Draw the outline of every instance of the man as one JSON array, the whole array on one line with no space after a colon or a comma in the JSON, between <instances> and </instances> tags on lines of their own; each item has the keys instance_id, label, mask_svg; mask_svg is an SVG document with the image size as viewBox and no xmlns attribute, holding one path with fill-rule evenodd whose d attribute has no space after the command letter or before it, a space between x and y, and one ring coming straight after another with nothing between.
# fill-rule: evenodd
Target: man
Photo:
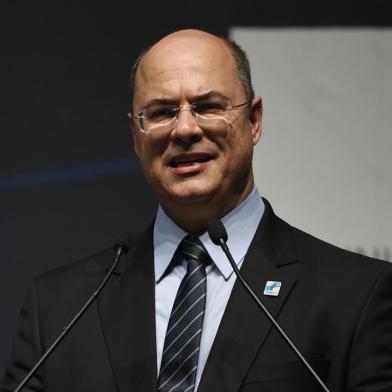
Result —
<instances>
[{"instance_id":1,"label":"man","mask_svg":"<svg viewBox=\"0 0 392 392\"><path fill-rule=\"evenodd\" d=\"M259 141L262 109L261 99L253 94L246 57L236 45L204 32L185 29L164 38L143 54L136 63L132 80L132 105L130 115L135 147L145 174L161 203L156 219L147 231L134 239L131 250L124 258L105 290L76 327L33 378L26 391L140 391L185 392L322 391L321 387L239 284L222 251L212 243L205 231L209 218L221 218L228 232L228 244L245 278L331 391L392 391L392 269L388 263L373 260L338 249L297 230L275 216L268 202L259 197L254 186L252 167L253 146ZM13 389L101 280L111 260L112 251L108 250L85 260L43 275L36 280L24 306L10 364L3 378L1 392ZM183 245L188 243L202 255L203 263L189 256ZM268 295L267 280L279 288ZM179 345L179 341L191 331L191 337ZM196 305L200 310L189 318ZM188 318L189 322L178 328Z\"/></svg>"}]
</instances>

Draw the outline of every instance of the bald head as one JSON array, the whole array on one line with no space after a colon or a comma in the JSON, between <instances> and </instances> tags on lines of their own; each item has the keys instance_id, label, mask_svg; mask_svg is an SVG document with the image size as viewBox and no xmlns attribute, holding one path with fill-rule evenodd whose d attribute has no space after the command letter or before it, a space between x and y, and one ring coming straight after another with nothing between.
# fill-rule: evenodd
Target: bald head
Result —
<instances>
[{"instance_id":1,"label":"bald head","mask_svg":"<svg viewBox=\"0 0 392 392\"><path fill-rule=\"evenodd\" d=\"M131 112L133 112L134 98L136 90L140 84L143 85L143 80L152 76L150 72L154 72L154 64L161 67L163 62L167 60L176 63L180 61L186 61L186 55L191 56L199 53L199 57L205 61L215 61L215 66L219 66L220 61L222 65L222 72L227 72L231 66L245 93L247 99L252 100L254 96L254 92L251 82L250 68L246 53L234 42L211 34L203 31L187 29L175 32L168 35L146 50L137 58L131 72L130 84L131 92Z\"/></svg>"},{"instance_id":2,"label":"bald head","mask_svg":"<svg viewBox=\"0 0 392 392\"><path fill-rule=\"evenodd\" d=\"M198 42L203 42L207 45L211 45L217 47L224 45L224 40L221 38L209 33L200 30L190 29L186 29L184 30L176 31L164 37L152 46L150 48L148 52L164 48L168 45L174 45L183 43L191 45Z\"/></svg>"}]
</instances>

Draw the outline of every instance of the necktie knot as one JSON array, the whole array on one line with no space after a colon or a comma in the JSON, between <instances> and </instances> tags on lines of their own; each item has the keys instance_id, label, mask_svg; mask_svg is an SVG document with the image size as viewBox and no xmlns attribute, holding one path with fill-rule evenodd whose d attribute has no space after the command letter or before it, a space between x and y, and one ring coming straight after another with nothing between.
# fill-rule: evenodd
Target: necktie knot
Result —
<instances>
[{"instance_id":1,"label":"necktie knot","mask_svg":"<svg viewBox=\"0 0 392 392\"><path fill-rule=\"evenodd\" d=\"M211 259L207 251L202 243L198 237L191 235L187 235L182 241L179 246L180 253L188 260L195 260L201 263L205 266L209 263Z\"/></svg>"}]
</instances>

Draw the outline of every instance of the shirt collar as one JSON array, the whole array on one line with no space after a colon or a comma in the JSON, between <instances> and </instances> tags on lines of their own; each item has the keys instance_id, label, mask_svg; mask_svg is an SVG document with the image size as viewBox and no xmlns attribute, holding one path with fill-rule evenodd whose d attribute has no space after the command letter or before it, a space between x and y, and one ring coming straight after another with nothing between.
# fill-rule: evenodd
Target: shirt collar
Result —
<instances>
[{"instance_id":1,"label":"shirt collar","mask_svg":"<svg viewBox=\"0 0 392 392\"><path fill-rule=\"evenodd\" d=\"M228 234L228 239L227 244L237 265L242 261L249 247L264 212L265 206L255 187L244 201L221 219L225 227ZM153 240L154 242L154 259L155 277L156 281L160 280L167 269L178 246L181 241L188 233L182 229L167 215L163 209L159 206L154 226ZM212 243L207 231L200 236L201 243L202 242L218 269L225 279L229 278L233 270L224 253L221 248Z\"/></svg>"}]
</instances>

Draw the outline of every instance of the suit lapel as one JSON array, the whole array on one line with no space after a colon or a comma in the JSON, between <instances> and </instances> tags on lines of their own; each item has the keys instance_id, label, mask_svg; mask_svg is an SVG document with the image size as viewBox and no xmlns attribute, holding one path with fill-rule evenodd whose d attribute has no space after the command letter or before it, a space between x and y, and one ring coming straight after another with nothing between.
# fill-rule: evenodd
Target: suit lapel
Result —
<instances>
[{"instance_id":1,"label":"suit lapel","mask_svg":"<svg viewBox=\"0 0 392 392\"><path fill-rule=\"evenodd\" d=\"M198 390L198 392L234 392L239 390L254 360L271 328L271 323L256 305L237 280L235 284L207 361ZM291 237L290 226L276 217L267 201L265 200L266 208L261 222L243 263L241 270L244 277L273 316L277 317L284 308L285 303L296 282L296 275L289 266L297 262L297 257ZM270 297L263 295L265 285L268 280L282 282L278 297Z\"/></svg>"},{"instance_id":2,"label":"suit lapel","mask_svg":"<svg viewBox=\"0 0 392 392\"><path fill-rule=\"evenodd\" d=\"M157 374L156 365L154 280L152 234L152 225L147 232L135 240L129 253L121 262L117 276L113 276L98 302L102 325L109 356L114 373L118 391L123 392L151 392L155 391Z\"/></svg>"}]
</instances>

